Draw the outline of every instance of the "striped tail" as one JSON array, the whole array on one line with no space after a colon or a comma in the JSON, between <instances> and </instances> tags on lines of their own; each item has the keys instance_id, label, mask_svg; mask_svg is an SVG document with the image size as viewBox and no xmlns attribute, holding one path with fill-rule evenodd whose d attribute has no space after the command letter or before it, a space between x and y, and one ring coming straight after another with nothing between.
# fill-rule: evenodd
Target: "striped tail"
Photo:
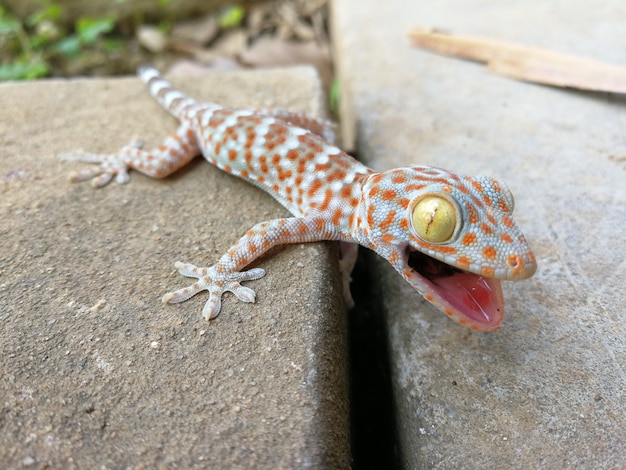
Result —
<instances>
[{"instance_id":1,"label":"striped tail","mask_svg":"<svg viewBox=\"0 0 626 470\"><path fill-rule=\"evenodd\" d=\"M148 85L151 95L155 97L160 104L171 114L180 120L184 117L186 110L191 106L197 104L197 102L174 88L169 82L162 78L158 70L150 66L144 66L137 67L137 74L140 79Z\"/></svg>"}]
</instances>

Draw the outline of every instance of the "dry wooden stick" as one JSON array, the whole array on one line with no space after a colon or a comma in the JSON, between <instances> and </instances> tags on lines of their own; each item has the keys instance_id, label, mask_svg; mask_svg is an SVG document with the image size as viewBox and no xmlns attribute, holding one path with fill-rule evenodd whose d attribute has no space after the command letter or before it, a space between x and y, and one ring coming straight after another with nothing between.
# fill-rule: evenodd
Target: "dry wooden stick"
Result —
<instances>
[{"instance_id":1,"label":"dry wooden stick","mask_svg":"<svg viewBox=\"0 0 626 470\"><path fill-rule=\"evenodd\" d=\"M419 47L442 54L464 58L485 63L490 71L507 77L561 87L569 87L588 90L621 93L626 93L626 68L608 64L593 60L566 54L478 37L458 36L437 32L414 29L409 34L412 44Z\"/></svg>"}]
</instances>

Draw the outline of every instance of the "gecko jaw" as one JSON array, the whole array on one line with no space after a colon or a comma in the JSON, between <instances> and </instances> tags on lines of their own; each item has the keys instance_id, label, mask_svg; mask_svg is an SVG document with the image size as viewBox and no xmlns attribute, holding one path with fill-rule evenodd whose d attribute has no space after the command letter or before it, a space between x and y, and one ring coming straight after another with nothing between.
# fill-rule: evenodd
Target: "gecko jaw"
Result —
<instances>
[{"instance_id":1,"label":"gecko jaw","mask_svg":"<svg viewBox=\"0 0 626 470\"><path fill-rule=\"evenodd\" d=\"M405 275L408 281L430 302L458 322L476 331L493 331L498 329L504 318L504 302L501 289L500 280L482 276L458 269L437 260L407 246L404 252Z\"/></svg>"}]
</instances>

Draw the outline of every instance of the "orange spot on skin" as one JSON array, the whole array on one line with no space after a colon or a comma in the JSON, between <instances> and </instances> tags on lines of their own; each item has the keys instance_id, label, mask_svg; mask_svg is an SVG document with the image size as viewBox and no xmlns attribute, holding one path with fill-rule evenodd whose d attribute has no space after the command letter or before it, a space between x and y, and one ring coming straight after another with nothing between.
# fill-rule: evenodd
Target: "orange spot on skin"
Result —
<instances>
[{"instance_id":1,"label":"orange spot on skin","mask_svg":"<svg viewBox=\"0 0 626 470\"><path fill-rule=\"evenodd\" d=\"M279 154L274 154L272 157L271 163L274 165L278 165L279 161L280 163L281 158Z\"/></svg>"},{"instance_id":2,"label":"orange spot on skin","mask_svg":"<svg viewBox=\"0 0 626 470\"><path fill-rule=\"evenodd\" d=\"M369 209L368 207L367 218L367 222L370 227L372 227L374 224L374 220L373 216L375 209L376 208L372 205L370 205Z\"/></svg>"},{"instance_id":3,"label":"orange spot on skin","mask_svg":"<svg viewBox=\"0 0 626 470\"><path fill-rule=\"evenodd\" d=\"M374 175L369 179L371 180L374 185L378 184L383 177L383 175L379 173Z\"/></svg>"},{"instance_id":4,"label":"orange spot on skin","mask_svg":"<svg viewBox=\"0 0 626 470\"><path fill-rule=\"evenodd\" d=\"M388 261L392 264L394 264L399 260L399 256L397 252L396 251L392 251L388 256Z\"/></svg>"},{"instance_id":5,"label":"orange spot on skin","mask_svg":"<svg viewBox=\"0 0 626 470\"><path fill-rule=\"evenodd\" d=\"M351 227L353 226L355 216L354 212L350 212L349 216L348 217L348 226Z\"/></svg>"},{"instance_id":6,"label":"orange spot on skin","mask_svg":"<svg viewBox=\"0 0 626 470\"><path fill-rule=\"evenodd\" d=\"M462 193L467 194L471 193L470 192L470 191L465 185L461 184L457 186L457 190L458 188Z\"/></svg>"},{"instance_id":7,"label":"orange spot on skin","mask_svg":"<svg viewBox=\"0 0 626 470\"><path fill-rule=\"evenodd\" d=\"M493 215L489 214L487 215L487 219L493 226L497 226L498 225L497 221Z\"/></svg>"},{"instance_id":8,"label":"orange spot on skin","mask_svg":"<svg viewBox=\"0 0 626 470\"><path fill-rule=\"evenodd\" d=\"M327 210L330 203L332 199L333 193L332 195L332 191L330 188L326 190L324 199L321 205L320 206L320 210L325 211Z\"/></svg>"},{"instance_id":9,"label":"orange spot on skin","mask_svg":"<svg viewBox=\"0 0 626 470\"><path fill-rule=\"evenodd\" d=\"M292 161L296 160L298 158L299 154L297 150L293 149L292 149L288 151L286 155L286 158Z\"/></svg>"},{"instance_id":10,"label":"orange spot on skin","mask_svg":"<svg viewBox=\"0 0 626 470\"><path fill-rule=\"evenodd\" d=\"M450 194L452 192L452 188L448 185L445 185L442 187L442 191L447 194Z\"/></svg>"},{"instance_id":11,"label":"orange spot on skin","mask_svg":"<svg viewBox=\"0 0 626 470\"><path fill-rule=\"evenodd\" d=\"M324 230L324 221L320 219L318 219L316 223L317 227L317 231L318 233L322 233Z\"/></svg>"},{"instance_id":12,"label":"orange spot on skin","mask_svg":"<svg viewBox=\"0 0 626 470\"><path fill-rule=\"evenodd\" d=\"M462 255L457 258L456 263L459 267L466 268L471 264L471 260L466 256Z\"/></svg>"},{"instance_id":13,"label":"orange spot on skin","mask_svg":"<svg viewBox=\"0 0 626 470\"><path fill-rule=\"evenodd\" d=\"M404 230L408 230L409 226L408 220L409 219L403 218L402 219L400 222L400 227Z\"/></svg>"},{"instance_id":14,"label":"orange spot on skin","mask_svg":"<svg viewBox=\"0 0 626 470\"><path fill-rule=\"evenodd\" d=\"M352 192L352 188L349 186L343 186L340 192L340 197L344 199L347 199L351 196Z\"/></svg>"},{"instance_id":15,"label":"orange spot on skin","mask_svg":"<svg viewBox=\"0 0 626 470\"><path fill-rule=\"evenodd\" d=\"M403 175L398 175L393 178L392 181L395 184L402 184L406 182L406 177Z\"/></svg>"},{"instance_id":16,"label":"orange spot on skin","mask_svg":"<svg viewBox=\"0 0 626 470\"><path fill-rule=\"evenodd\" d=\"M488 207L492 207L493 203L493 202L490 197L486 194L484 195L483 196L483 200Z\"/></svg>"},{"instance_id":17,"label":"orange spot on skin","mask_svg":"<svg viewBox=\"0 0 626 470\"><path fill-rule=\"evenodd\" d=\"M457 249L453 247L447 246L432 246L431 248L438 252L445 254L453 254L457 253Z\"/></svg>"},{"instance_id":18,"label":"orange spot on skin","mask_svg":"<svg viewBox=\"0 0 626 470\"><path fill-rule=\"evenodd\" d=\"M243 169L240 173L240 175L241 177L246 179L249 178L249 174L248 171L244 170Z\"/></svg>"},{"instance_id":19,"label":"orange spot on skin","mask_svg":"<svg viewBox=\"0 0 626 470\"><path fill-rule=\"evenodd\" d=\"M468 202L466 204L466 208L469 214L469 222L472 224L476 224L478 221L478 217L476 209Z\"/></svg>"},{"instance_id":20,"label":"orange spot on skin","mask_svg":"<svg viewBox=\"0 0 626 470\"><path fill-rule=\"evenodd\" d=\"M490 267L484 267L482 268L481 269L481 274L486 277L493 277L495 272L494 273L494 269Z\"/></svg>"},{"instance_id":21,"label":"orange spot on skin","mask_svg":"<svg viewBox=\"0 0 626 470\"><path fill-rule=\"evenodd\" d=\"M424 294L424 297L427 301L432 302L434 301L434 297L432 295L428 294Z\"/></svg>"},{"instance_id":22,"label":"orange spot on skin","mask_svg":"<svg viewBox=\"0 0 626 470\"><path fill-rule=\"evenodd\" d=\"M379 239L382 241L388 244L393 242L394 240L394 238L392 234L385 234Z\"/></svg>"},{"instance_id":23,"label":"orange spot on skin","mask_svg":"<svg viewBox=\"0 0 626 470\"><path fill-rule=\"evenodd\" d=\"M385 200L390 201L396 198L396 192L393 190L386 190L382 192L382 198Z\"/></svg>"},{"instance_id":24,"label":"orange spot on skin","mask_svg":"<svg viewBox=\"0 0 626 470\"><path fill-rule=\"evenodd\" d=\"M368 194L369 198L371 198L375 197L379 190L378 186L375 186L371 188Z\"/></svg>"},{"instance_id":25,"label":"orange spot on skin","mask_svg":"<svg viewBox=\"0 0 626 470\"><path fill-rule=\"evenodd\" d=\"M405 209L409 206L410 202L409 199L403 198L399 198L397 201L398 204L404 209Z\"/></svg>"},{"instance_id":26,"label":"orange spot on skin","mask_svg":"<svg viewBox=\"0 0 626 470\"><path fill-rule=\"evenodd\" d=\"M322 186L322 184L320 180L314 180L307 194L309 197L313 197L316 193Z\"/></svg>"},{"instance_id":27,"label":"orange spot on skin","mask_svg":"<svg viewBox=\"0 0 626 470\"><path fill-rule=\"evenodd\" d=\"M474 189L479 192L483 192L483 188L482 184L478 181L472 181L472 183L471 183Z\"/></svg>"},{"instance_id":28,"label":"orange spot on skin","mask_svg":"<svg viewBox=\"0 0 626 470\"><path fill-rule=\"evenodd\" d=\"M355 208L357 207L359 203L359 199L357 198L352 198L349 200L349 204L353 207Z\"/></svg>"},{"instance_id":29,"label":"orange spot on skin","mask_svg":"<svg viewBox=\"0 0 626 470\"><path fill-rule=\"evenodd\" d=\"M331 173L327 176L327 181L329 182L338 181L344 179L346 176L346 172L341 170L337 171L335 171Z\"/></svg>"},{"instance_id":30,"label":"orange spot on skin","mask_svg":"<svg viewBox=\"0 0 626 470\"><path fill-rule=\"evenodd\" d=\"M324 171L328 170L331 166L330 162L325 164L316 164L314 168L314 171L324 172Z\"/></svg>"},{"instance_id":31,"label":"orange spot on skin","mask_svg":"<svg viewBox=\"0 0 626 470\"><path fill-rule=\"evenodd\" d=\"M453 316L453 312L450 310L446 308L445 310L444 308L444 313L449 316ZM466 324L466 321L463 319L459 319L459 323L464 324Z\"/></svg>"},{"instance_id":32,"label":"orange spot on skin","mask_svg":"<svg viewBox=\"0 0 626 470\"><path fill-rule=\"evenodd\" d=\"M482 232L488 235L494 234L492 229L488 224L482 222L481 227Z\"/></svg>"},{"instance_id":33,"label":"orange spot on skin","mask_svg":"<svg viewBox=\"0 0 626 470\"><path fill-rule=\"evenodd\" d=\"M505 215L502 219L502 222L505 227L511 228L514 226L514 222L513 221L510 217L506 216Z\"/></svg>"},{"instance_id":34,"label":"orange spot on skin","mask_svg":"<svg viewBox=\"0 0 626 470\"><path fill-rule=\"evenodd\" d=\"M496 249L495 248L491 246L488 246L483 249L483 256L488 259L493 259L496 257L497 253Z\"/></svg>"},{"instance_id":35,"label":"orange spot on skin","mask_svg":"<svg viewBox=\"0 0 626 470\"><path fill-rule=\"evenodd\" d=\"M379 223L379 227L384 231L385 231L390 227L394 220L396 213L397 212L393 210L389 212L387 216L383 221Z\"/></svg>"},{"instance_id":36,"label":"orange spot on skin","mask_svg":"<svg viewBox=\"0 0 626 470\"><path fill-rule=\"evenodd\" d=\"M513 239L507 234L503 234L505 233L501 234L501 238L504 242L508 243L512 243L513 241Z\"/></svg>"},{"instance_id":37,"label":"orange spot on skin","mask_svg":"<svg viewBox=\"0 0 626 470\"><path fill-rule=\"evenodd\" d=\"M231 166L227 165L224 165L222 169L224 169L222 170L228 173L232 173L232 169Z\"/></svg>"},{"instance_id":38,"label":"orange spot on skin","mask_svg":"<svg viewBox=\"0 0 626 470\"><path fill-rule=\"evenodd\" d=\"M461 241L464 246L469 246L476 242L476 235L473 233L468 233L463 237L462 241Z\"/></svg>"},{"instance_id":39,"label":"orange spot on skin","mask_svg":"<svg viewBox=\"0 0 626 470\"><path fill-rule=\"evenodd\" d=\"M221 147L221 143L216 143L216 145L214 147L214 152L216 155L220 153Z\"/></svg>"},{"instance_id":40,"label":"orange spot on skin","mask_svg":"<svg viewBox=\"0 0 626 470\"><path fill-rule=\"evenodd\" d=\"M247 250L251 253L255 253L257 250L256 246L254 244L250 243L249 243L247 247Z\"/></svg>"},{"instance_id":41,"label":"orange spot on skin","mask_svg":"<svg viewBox=\"0 0 626 470\"><path fill-rule=\"evenodd\" d=\"M337 209L334 213L332 218L332 222L335 226L339 226L343 215L343 211L341 209Z\"/></svg>"}]
</instances>

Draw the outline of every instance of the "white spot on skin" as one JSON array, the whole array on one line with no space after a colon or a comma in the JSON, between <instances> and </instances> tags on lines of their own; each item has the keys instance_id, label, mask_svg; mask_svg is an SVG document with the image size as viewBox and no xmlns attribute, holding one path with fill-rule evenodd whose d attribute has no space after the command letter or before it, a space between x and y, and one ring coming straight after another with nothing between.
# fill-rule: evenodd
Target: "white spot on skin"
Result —
<instances>
[{"instance_id":1,"label":"white spot on skin","mask_svg":"<svg viewBox=\"0 0 626 470\"><path fill-rule=\"evenodd\" d=\"M291 130L294 136L300 136L305 134L309 132L309 131L306 130L298 127L292 127Z\"/></svg>"},{"instance_id":2,"label":"white spot on skin","mask_svg":"<svg viewBox=\"0 0 626 470\"><path fill-rule=\"evenodd\" d=\"M324 164L328 163L329 159L327 154L323 153L321 154L319 154L316 159L316 163L320 164Z\"/></svg>"},{"instance_id":3,"label":"white spot on skin","mask_svg":"<svg viewBox=\"0 0 626 470\"><path fill-rule=\"evenodd\" d=\"M345 185L344 181L334 181L330 186L331 190L335 193L338 194L344 186Z\"/></svg>"}]
</instances>

